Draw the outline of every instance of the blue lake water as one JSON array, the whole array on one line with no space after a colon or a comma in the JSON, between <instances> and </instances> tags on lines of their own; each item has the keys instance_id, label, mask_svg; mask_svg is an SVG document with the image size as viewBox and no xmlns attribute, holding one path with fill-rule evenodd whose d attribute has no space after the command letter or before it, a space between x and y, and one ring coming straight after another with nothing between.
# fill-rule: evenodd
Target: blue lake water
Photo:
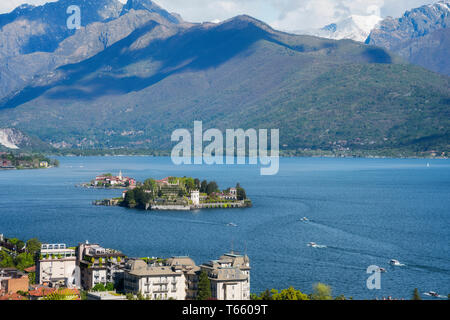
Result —
<instances>
[{"instance_id":1,"label":"blue lake water","mask_svg":"<svg viewBox=\"0 0 450 320\"><path fill-rule=\"evenodd\" d=\"M252 266L251 282L252 292L260 292L267 288L284 288L291 285L309 294L314 283L322 282L332 286L334 295L342 294L359 299L381 298L388 295L399 298L410 298L415 287L422 293L431 290L446 296L450 291L450 160L390 159L349 159L295 158L281 159L279 175L261 177L258 166L174 166L169 158L147 157L62 157L60 168L28 171L0 171L0 232L6 236L27 239L37 237L45 242L75 245L86 240L120 250L132 257L189 255L199 264L216 258L232 249L249 254ZM118 173L121 169L124 175L143 181L146 177L187 176L216 181L222 189L240 182L255 205L248 209L221 209L190 212L158 212L131 210L115 207L98 207L90 205L93 200L120 195L122 191L85 189L74 186L104 172ZM381 277L381 290L367 290L367 268L371 264L388 269ZM392 267L387 264L391 258L405 263L405 267ZM315 242L327 248L312 248L306 245L310 242ZM299 221L303 217L308 217L310 222ZM237 227L226 226L231 222L236 223Z\"/></svg>"}]
</instances>

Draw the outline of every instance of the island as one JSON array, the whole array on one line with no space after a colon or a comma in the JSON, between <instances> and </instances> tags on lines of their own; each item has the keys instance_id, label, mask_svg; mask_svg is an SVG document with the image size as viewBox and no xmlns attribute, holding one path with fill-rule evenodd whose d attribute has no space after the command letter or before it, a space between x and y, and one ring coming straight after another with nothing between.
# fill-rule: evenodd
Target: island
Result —
<instances>
[{"instance_id":1,"label":"island","mask_svg":"<svg viewBox=\"0 0 450 320\"><path fill-rule=\"evenodd\" d=\"M134 184L127 187L123 192L121 197L94 201L93 205L112 206L120 206L132 209L153 210L180 210L184 211L202 209L227 208L245 208L253 206L251 200L247 197L245 189L243 189L238 182L235 187L231 187L224 190L220 190L216 182L187 177L169 177L159 180L150 178L141 183L134 180Z\"/></svg>"},{"instance_id":2,"label":"island","mask_svg":"<svg viewBox=\"0 0 450 320\"><path fill-rule=\"evenodd\" d=\"M132 188L136 187L136 180L132 178L123 176L121 170L118 176L114 176L110 173L106 173L95 177L96 178L90 181L91 182L81 184L82 187L91 188L95 188L118 189L125 189Z\"/></svg>"},{"instance_id":3,"label":"island","mask_svg":"<svg viewBox=\"0 0 450 320\"><path fill-rule=\"evenodd\" d=\"M59 161L50 159L45 156L38 154L15 153L11 152L0 152L0 170L28 169L43 169L55 167L59 167Z\"/></svg>"}]
</instances>

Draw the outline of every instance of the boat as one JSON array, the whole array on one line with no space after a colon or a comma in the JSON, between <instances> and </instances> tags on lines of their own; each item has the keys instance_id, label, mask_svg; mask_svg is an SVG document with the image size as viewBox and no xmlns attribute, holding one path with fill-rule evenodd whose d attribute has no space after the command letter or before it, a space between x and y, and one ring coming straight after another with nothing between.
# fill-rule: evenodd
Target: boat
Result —
<instances>
[{"instance_id":1,"label":"boat","mask_svg":"<svg viewBox=\"0 0 450 320\"><path fill-rule=\"evenodd\" d=\"M390 260L389 264L393 266L403 266L403 264L401 264L398 260L394 259L393 259L391 260Z\"/></svg>"},{"instance_id":2,"label":"boat","mask_svg":"<svg viewBox=\"0 0 450 320\"><path fill-rule=\"evenodd\" d=\"M226 225L232 227L237 227L237 224L235 224L231 222Z\"/></svg>"},{"instance_id":3,"label":"boat","mask_svg":"<svg viewBox=\"0 0 450 320\"><path fill-rule=\"evenodd\" d=\"M311 242L307 244L309 246L315 248L326 248L326 246L322 245L320 245L314 242Z\"/></svg>"},{"instance_id":4,"label":"boat","mask_svg":"<svg viewBox=\"0 0 450 320\"><path fill-rule=\"evenodd\" d=\"M439 294L438 293L433 291L430 291L423 294L434 297L439 297Z\"/></svg>"},{"instance_id":5,"label":"boat","mask_svg":"<svg viewBox=\"0 0 450 320\"><path fill-rule=\"evenodd\" d=\"M427 167L430 167L430 163L427 163Z\"/></svg>"},{"instance_id":6,"label":"boat","mask_svg":"<svg viewBox=\"0 0 450 320\"><path fill-rule=\"evenodd\" d=\"M382 273L387 272L386 269L385 269L381 267L379 267L378 270L378 272Z\"/></svg>"},{"instance_id":7,"label":"boat","mask_svg":"<svg viewBox=\"0 0 450 320\"><path fill-rule=\"evenodd\" d=\"M310 220L306 217L302 217L304 218L300 219L300 221L303 221L306 222Z\"/></svg>"}]
</instances>

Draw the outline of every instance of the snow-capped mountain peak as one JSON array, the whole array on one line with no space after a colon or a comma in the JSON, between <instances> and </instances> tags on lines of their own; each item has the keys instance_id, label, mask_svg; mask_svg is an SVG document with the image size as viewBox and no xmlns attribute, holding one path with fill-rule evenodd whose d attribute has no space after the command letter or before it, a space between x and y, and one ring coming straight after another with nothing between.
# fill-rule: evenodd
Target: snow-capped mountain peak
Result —
<instances>
[{"instance_id":1,"label":"snow-capped mountain peak","mask_svg":"<svg viewBox=\"0 0 450 320\"><path fill-rule=\"evenodd\" d=\"M344 39L349 39L357 41L363 42L367 39L372 29L383 19L376 15L369 15L365 16L359 15L352 15L347 18L340 21L326 26L320 29L313 29L300 31L296 31L293 33L300 34L304 34L333 39L337 40Z\"/></svg>"}]
</instances>

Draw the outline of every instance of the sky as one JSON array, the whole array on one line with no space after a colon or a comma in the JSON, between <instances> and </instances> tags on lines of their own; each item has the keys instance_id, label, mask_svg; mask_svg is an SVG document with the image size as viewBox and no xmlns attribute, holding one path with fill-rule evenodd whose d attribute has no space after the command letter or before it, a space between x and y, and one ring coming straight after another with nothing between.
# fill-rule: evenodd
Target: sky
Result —
<instances>
[{"instance_id":1,"label":"sky","mask_svg":"<svg viewBox=\"0 0 450 320\"><path fill-rule=\"evenodd\" d=\"M365 15L374 13L384 17L388 16L399 17L407 10L426 4L437 2L436 0L155 0L155 2L170 12L179 13L185 21L196 22L212 21L216 22L222 21L240 14L248 14L269 24L276 29L290 31L320 28L326 25L343 19L353 14L360 15ZM19 5L25 3L37 5L56 0L0 0L0 13L9 12ZM125 0L118 0L125 3Z\"/></svg>"}]
</instances>

